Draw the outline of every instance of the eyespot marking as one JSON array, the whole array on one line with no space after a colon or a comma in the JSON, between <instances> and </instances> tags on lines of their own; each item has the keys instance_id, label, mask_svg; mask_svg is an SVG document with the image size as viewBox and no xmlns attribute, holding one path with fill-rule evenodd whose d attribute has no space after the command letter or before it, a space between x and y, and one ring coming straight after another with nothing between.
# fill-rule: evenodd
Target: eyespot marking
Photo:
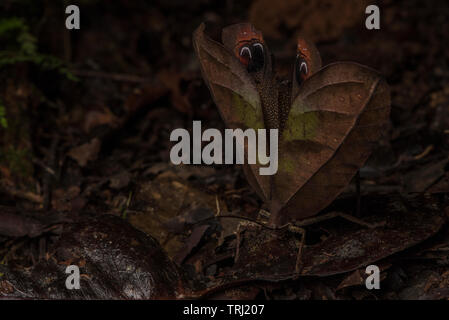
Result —
<instances>
[{"instance_id":1,"label":"eyespot marking","mask_svg":"<svg viewBox=\"0 0 449 320\"><path fill-rule=\"evenodd\" d=\"M259 47L260 47L260 48L262 51L263 53L263 45L260 43L256 43L252 46Z\"/></svg>"},{"instance_id":2,"label":"eyespot marking","mask_svg":"<svg viewBox=\"0 0 449 320\"><path fill-rule=\"evenodd\" d=\"M246 52L250 59L252 58L252 54L250 49L247 47L245 46L241 48L240 51L240 56L243 56L245 52Z\"/></svg>"},{"instance_id":3,"label":"eyespot marking","mask_svg":"<svg viewBox=\"0 0 449 320\"><path fill-rule=\"evenodd\" d=\"M300 66L300 70L298 71L305 73L303 74L308 74L308 68L306 62L303 61Z\"/></svg>"}]
</instances>

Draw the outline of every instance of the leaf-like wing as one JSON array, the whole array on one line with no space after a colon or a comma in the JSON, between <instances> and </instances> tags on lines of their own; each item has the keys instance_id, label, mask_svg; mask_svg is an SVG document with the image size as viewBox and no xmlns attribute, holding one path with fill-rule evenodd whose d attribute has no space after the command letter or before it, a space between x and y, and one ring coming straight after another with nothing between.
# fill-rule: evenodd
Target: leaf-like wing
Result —
<instances>
[{"instance_id":1,"label":"leaf-like wing","mask_svg":"<svg viewBox=\"0 0 449 320\"><path fill-rule=\"evenodd\" d=\"M293 101L289 116L280 141L279 169L274 179L272 206L272 222L280 223L314 215L333 201L345 188L358 170L368 158L375 142L379 138L382 128L388 120L390 108L390 97L388 85L377 72L359 64L346 62L329 64L304 82L297 97Z\"/></svg>"},{"instance_id":2,"label":"leaf-like wing","mask_svg":"<svg viewBox=\"0 0 449 320\"><path fill-rule=\"evenodd\" d=\"M204 32L204 24L201 24L194 33L193 42L196 53L200 63L203 77L207 84L212 96L227 127L233 129L239 128L245 130L249 128L256 129L262 129L265 127L261 105L261 100L253 80L249 75L243 66L233 54L221 44L209 38ZM244 171L250 184L264 201L270 197L270 180L268 176L263 176L259 175L259 164L252 165L244 165ZM245 140L245 156L247 153L247 144Z\"/></svg>"}]
</instances>

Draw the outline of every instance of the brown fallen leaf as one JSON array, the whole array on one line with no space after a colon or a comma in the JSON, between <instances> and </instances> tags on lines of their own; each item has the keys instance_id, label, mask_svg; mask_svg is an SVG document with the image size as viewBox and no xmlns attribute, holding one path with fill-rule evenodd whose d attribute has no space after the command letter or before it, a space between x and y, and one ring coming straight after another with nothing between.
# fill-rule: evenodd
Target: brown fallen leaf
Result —
<instances>
[{"instance_id":1,"label":"brown fallen leaf","mask_svg":"<svg viewBox=\"0 0 449 320\"><path fill-rule=\"evenodd\" d=\"M441 179L426 190L426 192L433 193L449 193L449 172L446 172L446 173Z\"/></svg>"},{"instance_id":2,"label":"brown fallen leaf","mask_svg":"<svg viewBox=\"0 0 449 320\"><path fill-rule=\"evenodd\" d=\"M87 133L92 132L90 131L96 127L103 125L109 125L112 127L116 127L118 122L118 121L117 117L107 108L103 108L105 109L101 111L97 110L94 110L87 113L84 122L84 131Z\"/></svg>"},{"instance_id":3,"label":"brown fallen leaf","mask_svg":"<svg viewBox=\"0 0 449 320\"><path fill-rule=\"evenodd\" d=\"M186 240L185 245L178 253L175 258L174 261L180 265L184 260L192 251L199 243L203 237L205 233L209 228L209 225L202 225L193 229L192 233L188 239Z\"/></svg>"},{"instance_id":4,"label":"brown fallen leaf","mask_svg":"<svg viewBox=\"0 0 449 320\"><path fill-rule=\"evenodd\" d=\"M1 281L0 282L0 294L5 295L11 294L15 291L14 287L9 281L5 280Z\"/></svg>"},{"instance_id":5,"label":"brown fallen leaf","mask_svg":"<svg viewBox=\"0 0 449 320\"><path fill-rule=\"evenodd\" d=\"M367 209L364 213L366 219L372 223L382 220L387 222L385 226L372 229L356 227L350 225L336 227L334 223L325 224L331 235L317 244L304 247L301 259L303 266L299 276L314 276L325 277L354 271L374 263L378 265L381 269L389 264L378 263L380 260L402 251L422 242L438 232L447 219L443 213L444 204L436 197L428 197L418 196L402 200L398 197L388 198L377 196L363 198ZM239 258L230 270L225 269L212 281L207 282L207 288L199 287L193 296L200 296L222 288L254 281L264 281L277 282L296 278L295 269L298 245L296 236L289 231L281 230L275 232L256 229L245 231L245 241L241 242ZM423 201L432 205L422 206ZM401 205L401 201L406 201L407 205ZM215 259L211 255L210 260Z\"/></svg>"},{"instance_id":6,"label":"brown fallen leaf","mask_svg":"<svg viewBox=\"0 0 449 320\"><path fill-rule=\"evenodd\" d=\"M445 167L449 162L449 157L435 163L423 166L416 170L409 173L403 177L403 181L404 189L408 192L423 192L441 178L445 175Z\"/></svg>"},{"instance_id":7,"label":"brown fallen leaf","mask_svg":"<svg viewBox=\"0 0 449 320\"><path fill-rule=\"evenodd\" d=\"M33 237L40 234L44 231L46 226L39 221L30 217L26 217L14 212L4 211L7 209L0 208L0 235L4 236L13 237L19 237L28 236Z\"/></svg>"},{"instance_id":8,"label":"brown fallen leaf","mask_svg":"<svg viewBox=\"0 0 449 320\"><path fill-rule=\"evenodd\" d=\"M274 38L281 38L285 28L294 32L300 32L314 41L327 41L332 40L340 36L344 29L355 25L364 19L364 11L367 5L367 1L351 0L316 0L312 1L302 0L287 0L275 2L268 0L258 0L253 2L249 12L250 21L264 32L268 36Z\"/></svg>"},{"instance_id":9,"label":"brown fallen leaf","mask_svg":"<svg viewBox=\"0 0 449 320\"><path fill-rule=\"evenodd\" d=\"M183 292L183 285L182 276L175 264L171 261L155 239L133 228L123 219L110 215L101 216L89 214L77 216L76 221L64 224L63 231L54 246L54 259L38 262L29 268L13 268L8 265L0 265L0 271L3 275L0 280L7 281L17 290L4 294L5 298L52 299L173 299ZM66 277L65 270L67 264L77 264L81 269L81 290L67 290L63 284Z\"/></svg>"},{"instance_id":10,"label":"brown fallen leaf","mask_svg":"<svg viewBox=\"0 0 449 320\"><path fill-rule=\"evenodd\" d=\"M362 285L364 282L364 278L360 269L357 269L348 276L344 278L338 286L336 290L337 291L347 287Z\"/></svg>"},{"instance_id":11,"label":"brown fallen leaf","mask_svg":"<svg viewBox=\"0 0 449 320\"><path fill-rule=\"evenodd\" d=\"M208 207L198 207L187 211L183 214L177 216L167 221L164 225L170 232L175 233L181 233L185 231L187 227L199 222L212 218L214 216L214 212Z\"/></svg>"},{"instance_id":12,"label":"brown fallen leaf","mask_svg":"<svg viewBox=\"0 0 449 320\"><path fill-rule=\"evenodd\" d=\"M101 145L101 141L97 138L93 138L90 142L84 144L77 147L72 148L68 153L68 157L69 156L78 162L78 164L82 167L86 166L89 161L92 161L96 159L100 150Z\"/></svg>"},{"instance_id":13,"label":"brown fallen leaf","mask_svg":"<svg viewBox=\"0 0 449 320\"><path fill-rule=\"evenodd\" d=\"M188 91L183 93L182 86L182 82L191 83L187 80L191 80L192 76L188 74L183 74L178 71L163 71L158 74L158 79L169 89L171 96L171 100L174 107L179 111L187 114L192 115L193 109L188 96Z\"/></svg>"},{"instance_id":14,"label":"brown fallen leaf","mask_svg":"<svg viewBox=\"0 0 449 320\"><path fill-rule=\"evenodd\" d=\"M69 211L73 209L72 206L72 201L77 198L80 194L80 188L77 186L70 186L69 188L65 189L60 188L53 190L52 197L52 207L54 210L65 211Z\"/></svg>"},{"instance_id":15,"label":"brown fallen leaf","mask_svg":"<svg viewBox=\"0 0 449 320\"><path fill-rule=\"evenodd\" d=\"M125 187L129 184L131 180L131 176L129 172L125 171L111 177L110 180L109 186L113 189L119 190Z\"/></svg>"}]
</instances>

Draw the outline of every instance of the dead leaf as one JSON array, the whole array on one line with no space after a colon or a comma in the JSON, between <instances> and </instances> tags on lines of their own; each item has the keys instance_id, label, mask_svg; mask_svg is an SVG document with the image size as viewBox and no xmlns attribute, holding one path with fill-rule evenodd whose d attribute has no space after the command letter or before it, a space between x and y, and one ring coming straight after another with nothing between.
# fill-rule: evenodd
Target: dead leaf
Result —
<instances>
[{"instance_id":1,"label":"dead leaf","mask_svg":"<svg viewBox=\"0 0 449 320\"><path fill-rule=\"evenodd\" d=\"M316 0L312 1L304 0L287 0L274 2L269 0L258 0L254 1L250 9L250 20L254 25L262 30L265 35L274 38L281 38L285 29L295 32L299 32L314 41L330 41L340 36L344 29L361 23L365 18L364 12L367 5L367 1L352 0Z\"/></svg>"},{"instance_id":2,"label":"dead leaf","mask_svg":"<svg viewBox=\"0 0 449 320\"><path fill-rule=\"evenodd\" d=\"M180 265L184 260L192 251L199 243L208 229L209 229L209 225L202 225L193 229L192 233L188 239L186 240L185 245L178 253L175 258L174 261Z\"/></svg>"},{"instance_id":3,"label":"dead leaf","mask_svg":"<svg viewBox=\"0 0 449 320\"><path fill-rule=\"evenodd\" d=\"M71 186L67 189L60 188L53 190L52 197L52 208L56 210L63 211L68 211L72 210L72 202L74 199L80 199L78 197L80 193L80 188L77 186ZM76 200L76 207L78 207L82 204Z\"/></svg>"},{"instance_id":4,"label":"dead leaf","mask_svg":"<svg viewBox=\"0 0 449 320\"><path fill-rule=\"evenodd\" d=\"M443 178L442 178L437 182L425 191L431 193L449 193L449 172L447 172L444 176Z\"/></svg>"},{"instance_id":5,"label":"dead leaf","mask_svg":"<svg viewBox=\"0 0 449 320\"><path fill-rule=\"evenodd\" d=\"M125 187L130 183L131 177L130 173L126 171L124 171L110 178L110 182L109 186L113 189L119 190Z\"/></svg>"},{"instance_id":6,"label":"dead leaf","mask_svg":"<svg viewBox=\"0 0 449 320\"><path fill-rule=\"evenodd\" d=\"M348 276L344 278L338 286L336 290L337 291L347 287L356 286L362 285L364 282L364 276L363 278L362 273L359 268L353 272Z\"/></svg>"},{"instance_id":7,"label":"dead leaf","mask_svg":"<svg viewBox=\"0 0 449 320\"><path fill-rule=\"evenodd\" d=\"M0 235L10 237L21 237L25 236L34 237L45 231L46 225L34 218L22 215L16 212L5 207L0 207Z\"/></svg>"},{"instance_id":8,"label":"dead leaf","mask_svg":"<svg viewBox=\"0 0 449 320\"><path fill-rule=\"evenodd\" d=\"M206 207L198 207L193 209L189 210L185 213L177 216L167 221L164 225L170 232L175 233L181 233L185 231L187 227L199 222L212 218L214 216L214 212L210 208Z\"/></svg>"},{"instance_id":9,"label":"dead leaf","mask_svg":"<svg viewBox=\"0 0 449 320\"><path fill-rule=\"evenodd\" d=\"M92 132L90 131L96 127L103 125L109 125L112 127L116 127L118 122L118 121L117 117L107 108L103 108L105 109L101 111L97 110L91 111L87 113L84 122L84 131L87 133Z\"/></svg>"},{"instance_id":10,"label":"dead leaf","mask_svg":"<svg viewBox=\"0 0 449 320\"><path fill-rule=\"evenodd\" d=\"M192 106L189 100L188 91L183 92L182 85L183 82L188 83L191 79L191 75L180 73L178 69L177 71L163 71L158 74L158 79L170 90L172 105L179 111L191 115L193 111Z\"/></svg>"},{"instance_id":11,"label":"dead leaf","mask_svg":"<svg viewBox=\"0 0 449 320\"><path fill-rule=\"evenodd\" d=\"M5 295L12 294L15 290L13 286L10 282L6 280L2 280L1 282L0 280L0 294Z\"/></svg>"},{"instance_id":12,"label":"dead leaf","mask_svg":"<svg viewBox=\"0 0 449 320\"><path fill-rule=\"evenodd\" d=\"M324 277L354 271L418 244L427 239L439 231L446 219L443 215L440 200L436 197L425 198L421 196L407 199L407 206L401 206L398 197L385 198L380 196L363 199L368 209L364 213L364 219L372 223L382 220L387 222L385 226L373 229L361 228L354 228L349 225L345 228L340 227L332 233L332 222L325 226L332 234L318 244L304 247L301 259L303 265L300 276L315 276ZM246 230L239 250L240 254L238 260L231 270L227 270L207 284L208 288L201 291L199 287L197 294L206 294L211 291L237 283L241 284L247 282L260 280L278 282L298 277L294 273L298 247L298 242L294 234L285 230L274 231L257 228L253 230ZM431 201L432 205L423 206L422 201Z\"/></svg>"},{"instance_id":13,"label":"dead leaf","mask_svg":"<svg viewBox=\"0 0 449 320\"><path fill-rule=\"evenodd\" d=\"M68 153L68 157L69 156L78 162L81 167L85 167L89 161L96 160L101 147L101 142L98 138L94 138L89 142L79 146L71 149Z\"/></svg>"},{"instance_id":14,"label":"dead leaf","mask_svg":"<svg viewBox=\"0 0 449 320\"><path fill-rule=\"evenodd\" d=\"M423 166L416 170L409 173L403 177L403 181L404 187L407 192L423 192L441 178L445 173L444 167L449 163L449 157L447 158L432 164Z\"/></svg>"}]
</instances>

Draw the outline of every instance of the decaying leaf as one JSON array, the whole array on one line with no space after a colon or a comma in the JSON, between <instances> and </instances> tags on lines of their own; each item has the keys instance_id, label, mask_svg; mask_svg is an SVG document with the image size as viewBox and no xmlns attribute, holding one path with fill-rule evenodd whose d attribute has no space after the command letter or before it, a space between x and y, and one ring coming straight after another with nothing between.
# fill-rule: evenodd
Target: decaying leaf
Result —
<instances>
[{"instance_id":1,"label":"decaying leaf","mask_svg":"<svg viewBox=\"0 0 449 320\"><path fill-rule=\"evenodd\" d=\"M101 141L97 138L95 138L90 141L89 142L79 146L72 148L68 153L69 156L78 162L78 164L82 167L86 166L88 162L96 159L101 147Z\"/></svg>"},{"instance_id":2,"label":"decaying leaf","mask_svg":"<svg viewBox=\"0 0 449 320\"><path fill-rule=\"evenodd\" d=\"M184 246L178 253L174 260L179 264L181 264L184 260L199 243L203 237L205 233L209 227L209 225L200 225L193 229L192 233L190 236L186 241Z\"/></svg>"},{"instance_id":3,"label":"decaying leaf","mask_svg":"<svg viewBox=\"0 0 449 320\"><path fill-rule=\"evenodd\" d=\"M300 32L315 41L328 41L337 38L345 29L363 21L364 17L364 11L368 3L366 0L316 0L312 1L304 0L287 0L276 2L268 0L259 0L253 2L250 11L250 21L260 28L268 36L275 38L280 38L284 29L294 32Z\"/></svg>"},{"instance_id":4,"label":"decaying leaf","mask_svg":"<svg viewBox=\"0 0 449 320\"><path fill-rule=\"evenodd\" d=\"M338 285L337 290L340 290L351 286L355 286L362 285L364 282L364 278L363 274L360 269L354 270L351 274L344 278L344 280Z\"/></svg>"},{"instance_id":5,"label":"decaying leaf","mask_svg":"<svg viewBox=\"0 0 449 320\"><path fill-rule=\"evenodd\" d=\"M14 212L0 208L0 235L10 237L19 237L28 236L32 237L38 235L44 231L46 226L36 219L30 217L26 217Z\"/></svg>"},{"instance_id":6,"label":"decaying leaf","mask_svg":"<svg viewBox=\"0 0 449 320\"><path fill-rule=\"evenodd\" d=\"M345 228L335 227L335 223L326 223L326 228L331 235L319 243L304 247L302 256L303 266L300 276L330 276L350 272L374 263L413 246L427 239L438 232L447 219L443 210L445 204L436 197L425 197L421 196L405 199L395 196L388 198L376 196L364 199L366 207L365 213L367 221L374 223L382 220L386 222L385 227L379 227L375 229L368 229L352 226L348 222ZM298 246L296 237L292 232L284 230L273 232L261 232L257 229L247 230L240 248L240 257L233 268L223 273L213 281L208 283L207 288L197 288L195 295L209 294L221 288L253 281L281 281L291 279L299 276L295 272L295 266ZM422 203L430 203L424 207Z\"/></svg>"},{"instance_id":7,"label":"decaying leaf","mask_svg":"<svg viewBox=\"0 0 449 320\"><path fill-rule=\"evenodd\" d=\"M96 216L87 214L77 218L77 222L65 224L63 233L55 244L54 252L48 261L41 261L27 270L0 265L0 273L4 274L1 281L8 281L13 289L5 291L0 282L0 291L4 296L12 298L45 299L161 299L174 298L183 291L180 272L168 257L155 239L135 229L122 219L111 215ZM65 271L67 263L79 265L81 274L81 290L67 290L65 286L66 275Z\"/></svg>"}]
</instances>

